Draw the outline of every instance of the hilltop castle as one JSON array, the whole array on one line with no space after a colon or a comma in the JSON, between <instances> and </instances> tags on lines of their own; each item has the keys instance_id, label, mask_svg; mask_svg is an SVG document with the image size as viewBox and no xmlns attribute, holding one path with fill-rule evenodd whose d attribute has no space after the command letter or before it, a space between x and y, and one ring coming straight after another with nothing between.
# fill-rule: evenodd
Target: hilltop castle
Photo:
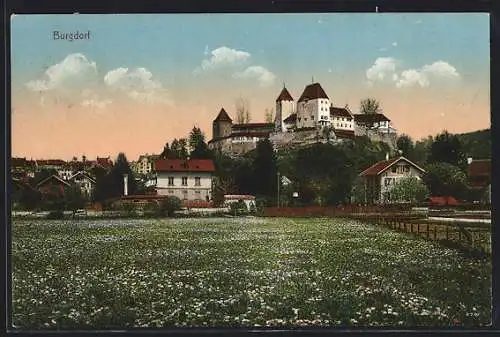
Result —
<instances>
[{"instance_id":1,"label":"hilltop castle","mask_svg":"<svg viewBox=\"0 0 500 337\"><path fill-rule=\"evenodd\" d=\"M391 125L389 119L381 113L375 114L353 114L346 105L344 108L336 107L318 82L306 86L296 103L285 85L276 100L276 111L274 123L255 123L235 124L223 107L213 122L213 138L209 142L210 147L228 154L237 155L243 154L255 148L257 143L260 139L269 138L276 147L295 145L305 145L319 141L339 142L348 139L352 139L356 136L366 135L372 139L386 142L391 146L395 146L396 131Z\"/></svg>"}]
</instances>

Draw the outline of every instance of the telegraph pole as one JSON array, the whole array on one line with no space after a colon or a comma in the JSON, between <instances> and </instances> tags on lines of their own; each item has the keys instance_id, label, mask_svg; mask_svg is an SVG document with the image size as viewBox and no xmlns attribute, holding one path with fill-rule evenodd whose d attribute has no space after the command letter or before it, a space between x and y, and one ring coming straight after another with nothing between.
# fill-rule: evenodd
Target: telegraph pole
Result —
<instances>
[{"instance_id":1,"label":"telegraph pole","mask_svg":"<svg viewBox=\"0 0 500 337\"><path fill-rule=\"evenodd\" d=\"M279 208L280 204L280 175L278 171L277 173L277 205Z\"/></svg>"}]
</instances>

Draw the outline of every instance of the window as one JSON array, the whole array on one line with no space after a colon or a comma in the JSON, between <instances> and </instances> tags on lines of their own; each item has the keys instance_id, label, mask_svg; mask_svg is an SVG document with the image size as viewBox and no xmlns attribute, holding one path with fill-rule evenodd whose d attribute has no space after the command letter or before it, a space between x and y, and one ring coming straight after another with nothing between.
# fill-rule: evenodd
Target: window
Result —
<instances>
[{"instance_id":1,"label":"window","mask_svg":"<svg viewBox=\"0 0 500 337\"><path fill-rule=\"evenodd\" d=\"M182 186L187 186L187 177L182 177Z\"/></svg>"},{"instance_id":2,"label":"window","mask_svg":"<svg viewBox=\"0 0 500 337\"><path fill-rule=\"evenodd\" d=\"M312 116L312 120L314 120L314 116Z\"/></svg>"},{"instance_id":3,"label":"window","mask_svg":"<svg viewBox=\"0 0 500 337\"><path fill-rule=\"evenodd\" d=\"M201 184L201 177L195 177L195 186L200 186Z\"/></svg>"},{"instance_id":4,"label":"window","mask_svg":"<svg viewBox=\"0 0 500 337\"><path fill-rule=\"evenodd\" d=\"M394 173L398 172L397 171L397 167L396 166L392 166L391 172Z\"/></svg>"},{"instance_id":5,"label":"window","mask_svg":"<svg viewBox=\"0 0 500 337\"><path fill-rule=\"evenodd\" d=\"M173 186L174 184L174 177L168 177L168 184L169 186Z\"/></svg>"},{"instance_id":6,"label":"window","mask_svg":"<svg viewBox=\"0 0 500 337\"><path fill-rule=\"evenodd\" d=\"M201 199L201 192L198 190L196 190L195 193L195 198L197 199Z\"/></svg>"},{"instance_id":7,"label":"window","mask_svg":"<svg viewBox=\"0 0 500 337\"><path fill-rule=\"evenodd\" d=\"M384 183L385 186L387 186L391 185L392 179L393 178L385 178Z\"/></svg>"},{"instance_id":8,"label":"window","mask_svg":"<svg viewBox=\"0 0 500 337\"><path fill-rule=\"evenodd\" d=\"M188 192L189 191L185 190L183 192L183 199L186 200L187 198Z\"/></svg>"},{"instance_id":9,"label":"window","mask_svg":"<svg viewBox=\"0 0 500 337\"><path fill-rule=\"evenodd\" d=\"M168 190L169 195L170 194L173 194L175 192L172 190Z\"/></svg>"}]
</instances>

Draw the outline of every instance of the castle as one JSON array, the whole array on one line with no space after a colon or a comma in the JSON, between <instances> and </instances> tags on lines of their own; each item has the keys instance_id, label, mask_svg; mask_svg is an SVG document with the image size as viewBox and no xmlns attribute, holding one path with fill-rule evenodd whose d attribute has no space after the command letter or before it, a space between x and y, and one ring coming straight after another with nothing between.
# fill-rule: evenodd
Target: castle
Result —
<instances>
[{"instance_id":1,"label":"castle","mask_svg":"<svg viewBox=\"0 0 500 337\"><path fill-rule=\"evenodd\" d=\"M384 141L394 148L396 139L396 130L392 127L389 119L381 113L371 114L353 114L346 105L344 108L335 107L330 99L319 83L313 83L306 86L296 103L285 85L276 100L276 111L274 123L255 123L235 124L223 107L212 124L213 139L208 142L210 148L232 155L241 155L255 148L258 141L267 137L277 147L296 145L305 145L320 141L339 142L352 139L356 136L366 135L373 140Z\"/></svg>"}]
</instances>

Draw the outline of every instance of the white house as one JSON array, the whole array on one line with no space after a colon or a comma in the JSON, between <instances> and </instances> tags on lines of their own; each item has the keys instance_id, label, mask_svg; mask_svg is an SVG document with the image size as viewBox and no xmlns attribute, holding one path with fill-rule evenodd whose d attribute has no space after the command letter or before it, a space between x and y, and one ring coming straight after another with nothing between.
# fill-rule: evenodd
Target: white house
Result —
<instances>
[{"instance_id":1,"label":"white house","mask_svg":"<svg viewBox=\"0 0 500 337\"><path fill-rule=\"evenodd\" d=\"M96 182L94 178L92 177L87 173L83 171L79 171L73 175L68 179L68 181L75 184L80 187L81 191L88 197L90 197L95 186Z\"/></svg>"},{"instance_id":2,"label":"white house","mask_svg":"<svg viewBox=\"0 0 500 337\"><path fill-rule=\"evenodd\" d=\"M297 128L307 128L316 127L317 125L326 126L331 124L330 111L330 100L329 98L319 83L312 83L314 84L307 85L304 90L297 103L297 117L296 122Z\"/></svg>"},{"instance_id":3,"label":"white house","mask_svg":"<svg viewBox=\"0 0 500 337\"><path fill-rule=\"evenodd\" d=\"M180 159L159 159L155 161L156 183L157 194L161 196L175 196L183 200L211 200L212 186L212 178L215 171L213 160L197 159L182 160Z\"/></svg>"},{"instance_id":4,"label":"white house","mask_svg":"<svg viewBox=\"0 0 500 337\"><path fill-rule=\"evenodd\" d=\"M238 203L241 199L245 204L248 210L252 209L251 208L256 206L255 201L255 197L251 195L224 195L224 204L227 208L228 207L233 203Z\"/></svg>"},{"instance_id":5,"label":"white house","mask_svg":"<svg viewBox=\"0 0 500 337\"><path fill-rule=\"evenodd\" d=\"M293 98L285 86L284 86L276 101L275 129L278 132L286 132L289 124L285 123L285 119L290 115L294 114L295 110L295 106Z\"/></svg>"},{"instance_id":6,"label":"white house","mask_svg":"<svg viewBox=\"0 0 500 337\"><path fill-rule=\"evenodd\" d=\"M145 154L147 155L140 155L137 162L134 163L133 168L135 172L142 175L146 175L150 173L154 170L154 162L160 157L157 155L151 155Z\"/></svg>"},{"instance_id":7,"label":"white house","mask_svg":"<svg viewBox=\"0 0 500 337\"><path fill-rule=\"evenodd\" d=\"M425 171L417 165L406 158L401 156L401 157L391 159L387 158L383 161L378 162L361 172L359 176L363 178L365 183L365 197L367 203L386 203L390 197L390 191L396 182L400 179L410 177L415 177L420 180Z\"/></svg>"}]
</instances>

